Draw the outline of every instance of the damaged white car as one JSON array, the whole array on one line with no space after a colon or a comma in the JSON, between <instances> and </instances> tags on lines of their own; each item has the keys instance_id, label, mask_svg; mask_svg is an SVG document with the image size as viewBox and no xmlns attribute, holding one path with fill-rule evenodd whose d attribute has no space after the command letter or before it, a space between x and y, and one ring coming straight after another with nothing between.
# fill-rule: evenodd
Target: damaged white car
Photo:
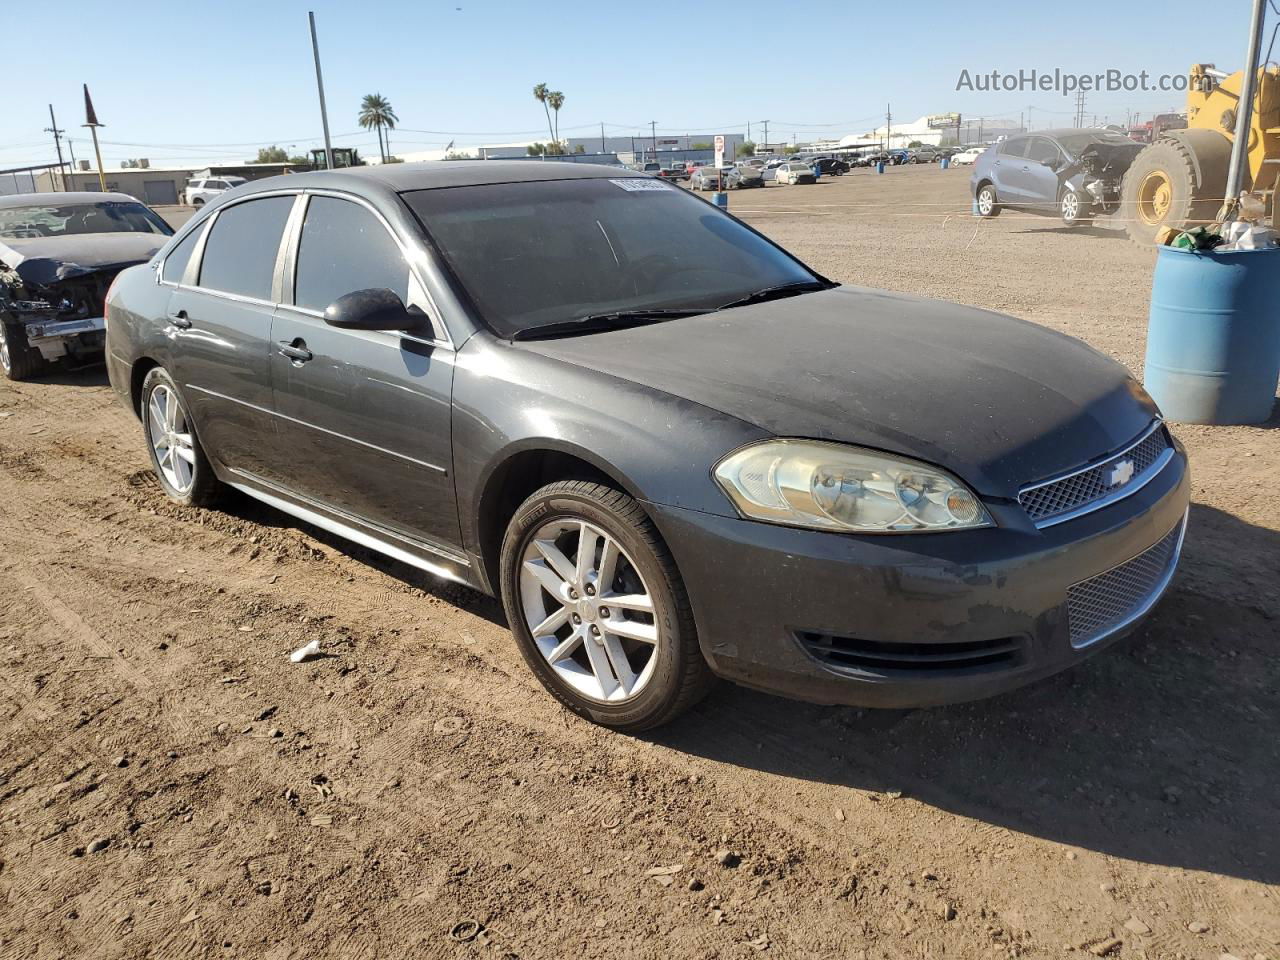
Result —
<instances>
[{"instance_id":1,"label":"damaged white car","mask_svg":"<svg viewBox=\"0 0 1280 960\"><path fill-rule=\"evenodd\" d=\"M122 269L148 261L174 231L154 211L128 195L107 193L61 193L0 197L0 370L9 380L22 380L37 375L48 364L58 362L78 366L101 361L105 335L104 302L111 283Z\"/></svg>"}]
</instances>

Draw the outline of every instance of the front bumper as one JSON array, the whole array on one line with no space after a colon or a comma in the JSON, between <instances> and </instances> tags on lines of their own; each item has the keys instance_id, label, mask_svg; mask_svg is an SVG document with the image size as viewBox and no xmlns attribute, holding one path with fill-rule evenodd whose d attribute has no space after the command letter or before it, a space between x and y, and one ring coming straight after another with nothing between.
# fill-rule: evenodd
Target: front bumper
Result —
<instances>
[{"instance_id":1,"label":"front bumper","mask_svg":"<svg viewBox=\"0 0 1280 960\"><path fill-rule=\"evenodd\" d=\"M648 505L680 568L691 599L702 650L714 673L743 685L811 702L899 708L926 706L984 698L1059 672L1113 643L1133 629L1166 588L1176 563L1189 501L1189 476L1185 453L1177 446L1174 457L1146 486L1125 499L1065 523L1037 530L1017 504L988 504L998 527L964 532L870 536L802 530L653 504ZM1080 588L1086 582L1109 583L1101 576L1143 556L1155 556L1167 567L1133 607L1133 616L1110 621L1107 630L1074 645L1068 609L1069 590L1079 619Z\"/></svg>"},{"instance_id":2,"label":"front bumper","mask_svg":"<svg viewBox=\"0 0 1280 960\"><path fill-rule=\"evenodd\" d=\"M65 356L83 356L87 354L95 354L104 348L106 322L103 316L60 321L51 318L25 319L23 325L28 345L38 350L46 361L55 361Z\"/></svg>"}]
</instances>

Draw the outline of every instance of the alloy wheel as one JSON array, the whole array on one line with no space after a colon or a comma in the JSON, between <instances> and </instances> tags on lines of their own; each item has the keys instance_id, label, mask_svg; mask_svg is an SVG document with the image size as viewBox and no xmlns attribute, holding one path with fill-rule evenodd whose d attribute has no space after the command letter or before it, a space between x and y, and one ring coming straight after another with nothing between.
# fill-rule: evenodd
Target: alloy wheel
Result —
<instances>
[{"instance_id":1,"label":"alloy wheel","mask_svg":"<svg viewBox=\"0 0 1280 960\"><path fill-rule=\"evenodd\" d=\"M10 373L12 369L11 362L12 364L9 344L3 328L3 324L0 324L0 366L6 374Z\"/></svg>"},{"instance_id":2,"label":"alloy wheel","mask_svg":"<svg viewBox=\"0 0 1280 960\"><path fill-rule=\"evenodd\" d=\"M150 439L156 463L170 487L180 494L186 494L192 487L195 475L195 454L193 437L187 422L187 417L175 393L167 385L159 384L152 390L148 404Z\"/></svg>"},{"instance_id":3,"label":"alloy wheel","mask_svg":"<svg viewBox=\"0 0 1280 960\"><path fill-rule=\"evenodd\" d=\"M542 525L529 540L523 554L519 576L519 597L521 610L533 641L558 678L580 695L600 702L623 703L639 695L652 677L661 640L651 594L632 559L615 538L599 527L578 518L559 518Z\"/></svg>"},{"instance_id":4,"label":"alloy wheel","mask_svg":"<svg viewBox=\"0 0 1280 960\"><path fill-rule=\"evenodd\" d=\"M991 213L994 203L994 198L991 189L988 187L982 189L978 196L978 205L979 213L985 216Z\"/></svg>"},{"instance_id":5,"label":"alloy wheel","mask_svg":"<svg viewBox=\"0 0 1280 960\"><path fill-rule=\"evenodd\" d=\"M1069 222L1074 221L1078 218L1079 212L1079 200L1076 194L1072 191L1068 191L1063 197L1062 206L1062 213L1064 220Z\"/></svg>"}]
</instances>

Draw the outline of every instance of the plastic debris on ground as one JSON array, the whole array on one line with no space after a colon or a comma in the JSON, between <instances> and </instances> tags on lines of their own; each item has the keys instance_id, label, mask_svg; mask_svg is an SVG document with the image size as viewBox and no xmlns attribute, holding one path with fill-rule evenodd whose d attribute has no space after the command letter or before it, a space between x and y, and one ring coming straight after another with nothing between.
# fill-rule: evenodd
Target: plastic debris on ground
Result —
<instances>
[{"instance_id":1,"label":"plastic debris on ground","mask_svg":"<svg viewBox=\"0 0 1280 960\"><path fill-rule=\"evenodd\" d=\"M303 663L320 655L320 644L318 640L314 640L290 654L291 663Z\"/></svg>"}]
</instances>

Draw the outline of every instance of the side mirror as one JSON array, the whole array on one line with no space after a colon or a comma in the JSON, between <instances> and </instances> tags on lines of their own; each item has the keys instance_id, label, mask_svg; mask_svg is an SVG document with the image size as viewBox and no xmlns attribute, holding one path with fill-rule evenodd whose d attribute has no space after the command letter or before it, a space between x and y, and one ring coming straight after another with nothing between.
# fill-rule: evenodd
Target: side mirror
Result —
<instances>
[{"instance_id":1,"label":"side mirror","mask_svg":"<svg viewBox=\"0 0 1280 960\"><path fill-rule=\"evenodd\" d=\"M421 311L407 309L398 295L388 288L371 288L348 293L336 300L324 310L324 319L327 324L342 329L377 331L410 331L421 326L425 318Z\"/></svg>"}]
</instances>

